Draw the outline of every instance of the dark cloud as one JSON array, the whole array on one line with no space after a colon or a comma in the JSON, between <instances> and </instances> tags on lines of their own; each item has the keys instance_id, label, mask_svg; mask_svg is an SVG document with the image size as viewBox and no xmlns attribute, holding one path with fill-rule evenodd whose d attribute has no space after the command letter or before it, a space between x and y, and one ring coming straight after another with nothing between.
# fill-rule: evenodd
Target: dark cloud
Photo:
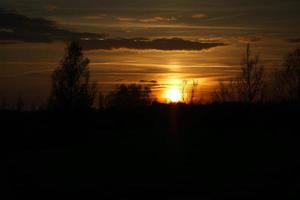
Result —
<instances>
[{"instance_id":1,"label":"dark cloud","mask_svg":"<svg viewBox=\"0 0 300 200\"><path fill-rule=\"evenodd\" d=\"M142 83L146 83L155 84L159 81L155 80L141 80L138 82Z\"/></svg>"},{"instance_id":2,"label":"dark cloud","mask_svg":"<svg viewBox=\"0 0 300 200\"><path fill-rule=\"evenodd\" d=\"M103 34L91 33L76 32L58 28L55 22L40 18L30 18L20 14L6 12L4 11L0 11L0 41L6 41L41 42L65 41L76 40L80 41L80 42L86 50L90 50L99 49L108 50L124 48L144 50L148 49L163 50L193 50L197 51L211 48L224 45L223 43L217 42L191 41L178 38L170 38L172 39L162 38L158 39L136 38L129 39L121 38L113 39L105 38Z\"/></svg>"},{"instance_id":3,"label":"dark cloud","mask_svg":"<svg viewBox=\"0 0 300 200\"><path fill-rule=\"evenodd\" d=\"M59 40L60 41L67 41L72 39L77 40L84 38L95 38L93 39L103 38L103 34L75 32L63 29L58 28L55 22L48 20L40 18L30 18L20 14L8 12L0 10L0 41L13 41L36 42L50 42Z\"/></svg>"},{"instance_id":4,"label":"dark cloud","mask_svg":"<svg viewBox=\"0 0 300 200\"><path fill-rule=\"evenodd\" d=\"M170 19L173 23L200 25L240 27L274 29L282 28L287 25L294 32L295 28L294 24L298 24L300 19L299 14L300 0L263 0L265 1L257 0L201 0L133 0L129 1L119 0L29 0L0 0L0 6L3 7L13 9L35 16L42 16L71 17L79 19L85 16L94 16L100 14L106 14L110 17L116 19L116 18L132 20L137 19L145 23L158 21L167 23Z\"/></svg>"},{"instance_id":5,"label":"dark cloud","mask_svg":"<svg viewBox=\"0 0 300 200\"><path fill-rule=\"evenodd\" d=\"M300 37L298 38L290 38L286 40L290 43L300 43Z\"/></svg>"},{"instance_id":6,"label":"dark cloud","mask_svg":"<svg viewBox=\"0 0 300 200\"><path fill-rule=\"evenodd\" d=\"M148 39L137 38L129 39L120 38L118 39L113 39L91 40L81 40L82 46L87 50L99 49L106 50L118 49L125 48L130 49L145 50L149 49L156 50L179 50L198 51L208 49L219 46L225 45L224 43L216 42L201 42L186 40L179 38L175 38L167 39L169 38L152 39L154 40Z\"/></svg>"},{"instance_id":7,"label":"dark cloud","mask_svg":"<svg viewBox=\"0 0 300 200\"><path fill-rule=\"evenodd\" d=\"M132 22L149 23L157 23L168 22L172 22L176 21L176 18L172 16L173 17L167 17L156 16L152 17L145 18L135 17L137 18L129 17L117 17L117 20L123 22Z\"/></svg>"}]
</instances>

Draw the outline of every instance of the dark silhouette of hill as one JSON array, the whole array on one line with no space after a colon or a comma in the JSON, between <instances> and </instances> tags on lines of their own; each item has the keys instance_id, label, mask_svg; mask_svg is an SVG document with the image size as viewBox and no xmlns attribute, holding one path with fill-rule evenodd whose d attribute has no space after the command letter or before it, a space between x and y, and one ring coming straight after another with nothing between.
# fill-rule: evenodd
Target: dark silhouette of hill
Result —
<instances>
[{"instance_id":1,"label":"dark silhouette of hill","mask_svg":"<svg viewBox=\"0 0 300 200\"><path fill-rule=\"evenodd\" d=\"M287 199L299 196L299 129L298 118L300 111L300 106L296 104L222 104L188 106L183 104L173 105L156 104L137 108L117 108L81 113L41 112L24 112L0 111L1 133L1 147L7 155L4 162L8 178L8 190L11 197L18 198L34 198L42 199L65 198L136 199L212 199L235 198L247 199L262 198L278 198Z\"/></svg>"}]
</instances>

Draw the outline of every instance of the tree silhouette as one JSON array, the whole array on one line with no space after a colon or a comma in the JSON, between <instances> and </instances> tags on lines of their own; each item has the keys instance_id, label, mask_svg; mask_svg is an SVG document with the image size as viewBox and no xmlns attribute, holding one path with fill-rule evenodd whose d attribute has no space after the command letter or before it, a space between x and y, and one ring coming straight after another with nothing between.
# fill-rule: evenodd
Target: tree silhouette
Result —
<instances>
[{"instance_id":1,"label":"tree silhouette","mask_svg":"<svg viewBox=\"0 0 300 200\"><path fill-rule=\"evenodd\" d=\"M98 94L98 110L101 110L105 108L105 97L100 91Z\"/></svg>"},{"instance_id":2,"label":"tree silhouette","mask_svg":"<svg viewBox=\"0 0 300 200\"><path fill-rule=\"evenodd\" d=\"M143 87L140 85L135 84L127 85L122 84L122 85L117 86L115 90L108 94L106 98L106 105L110 107L132 107L150 105L153 101L153 99L151 93L151 89L148 87Z\"/></svg>"},{"instance_id":3,"label":"tree silhouette","mask_svg":"<svg viewBox=\"0 0 300 200\"><path fill-rule=\"evenodd\" d=\"M21 112L23 111L25 103L24 105L24 102L22 96L19 96L16 103L16 111Z\"/></svg>"},{"instance_id":4,"label":"tree silhouette","mask_svg":"<svg viewBox=\"0 0 300 200\"><path fill-rule=\"evenodd\" d=\"M236 101L236 93L234 84L234 80L231 80L230 82L226 84L224 81L220 81L219 84L218 88L214 91L213 90L212 96L212 100L213 102L217 102L222 103L232 101Z\"/></svg>"},{"instance_id":5,"label":"tree silhouette","mask_svg":"<svg viewBox=\"0 0 300 200\"><path fill-rule=\"evenodd\" d=\"M197 89L198 85L199 85L198 81L193 80L193 81L190 92L189 104L192 105L195 103L196 103L195 100Z\"/></svg>"},{"instance_id":6,"label":"tree silhouette","mask_svg":"<svg viewBox=\"0 0 300 200\"><path fill-rule=\"evenodd\" d=\"M263 77L264 73L264 69L262 65L260 65L260 60L259 55L253 55L252 50L251 52L250 44L247 45L247 46L245 55L241 63L241 72L242 70L241 76L236 79L235 83L237 90L237 94L241 101L250 102L252 102L261 98L262 98L264 85L264 81Z\"/></svg>"},{"instance_id":7,"label":"tree silhouette","mask_svg":"<svg viewBox=\"0 0 300 200\"><path fill-rule=\"evenodd\" d=\"M292 52L289 53L286 57L282 65L282 69L279 70L276 74L276 80L275 84L276 96L280 98L281 100L299 102L300 98L300 49L297 49Z\"/></svg>"},{"instance_id":8,"label":"tree silhouette","mask_svg":"<svg viewBox=\"0 0 300 200\"><path fill-rule=\"evenodd\" d=\"M96 83L90 83L90 75L88 67L89 59L84 56L82 52L82 48L80 46L77 42L71 42L66 49L65 54L58 67L52 74L52 92L49 101L49 107L52 109L64 111L69 111L86 110L91 108L94 102L96 91Z\"/></svg>"},{"instance_id":9,"label":"tree silhouette","mask_svg":"<svg viewBox=\"0 0 300 200\"><path fill-rule=\"evenodd\" d=\"M241 65L241 73L237 77L230 80L228 84L223 83L225 82L220 82L218 89L214 91L213 96L213 100L218 102L235 101L248 102L252 102L262 100L264 93L265 84L264 79L264 67L260 63L259 55L253 55L249 43L246 48L246 52L242 60Z\"/></svg>"}]
</instances>

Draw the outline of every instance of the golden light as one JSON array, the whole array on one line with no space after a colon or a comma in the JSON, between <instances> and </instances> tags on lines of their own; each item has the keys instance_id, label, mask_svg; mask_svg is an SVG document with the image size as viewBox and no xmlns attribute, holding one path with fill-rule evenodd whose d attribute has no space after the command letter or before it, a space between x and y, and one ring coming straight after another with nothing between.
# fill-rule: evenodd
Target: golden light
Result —
<instances>
[{"instance_id":1,"label":"golden light","mask_svg":"<svg viewBox=\"0 0 300 200\"><path fill-rule=\"evenodd\" d=\"M181 91L177 88L172 88L168 90L167 90L165 94L166 99L170 102L175 103L180 102L182 100L182 96Z\"/></svg>"}]
</instances>

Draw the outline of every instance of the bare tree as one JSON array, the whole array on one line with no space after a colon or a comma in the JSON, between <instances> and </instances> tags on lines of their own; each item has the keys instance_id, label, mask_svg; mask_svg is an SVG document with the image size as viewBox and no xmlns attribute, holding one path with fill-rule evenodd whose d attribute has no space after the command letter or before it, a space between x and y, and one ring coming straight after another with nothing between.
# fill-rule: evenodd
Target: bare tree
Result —
<instances>
[{"instance_id":1,"label":"bare tree","mask_svg":"<svg viewBox=\"0 0 300 200\"><path fill-rule=\"evenodd\" d=\"M16 103L16 111L21 112L23 111L25 103L24 105L24 102L22 96L19 96Z\"/></svg>"},{"instance_id":2,"label":"bare tree","mask_svg":"<svg viewBox=\"0 0 300 200\"><path fill-rule=\"evenodd\" d=\"M276 79L275 86L275 96L281 100L299 102L300 98L300 49L297 49L292 52L289 53L284 60L282 64L282 68L276 72L275 79Z\"/></svg>"},{"instance_id":3,"label":"bare tree","mask_svg":"<svg viewBox=\"0 0 300 200\"><path fill-rule=\"evenodd\" d=\"M195 103L196 98L196 94L199 84L197 80L193 80L191 84L187 80L183 80L181 87L181 101L186 103L193 104ZM190 84L190 88L189 86Z\"/></svg>"},{"instance_id":4,"label":"bare tree","mask_svg":"<svg viewBox=\"0 0 300 200\"><path fill-rule=\"evenodd\" d=\"M241 70L242 72L240 77L236 79L236 84L238 96L239 97L241 101L250 102L252 102L256 100L260 100L262 96L264 85L264 81L263 77L264 73L264 68L260 63L259 55L253 55L249 45L248 43L245 55L241 63Z\"/></svg>"},{"instance_id":5,"label":"bare tree","mask_svg":"<svg viewBox=\"0 0 300 200\"><path fill-rule=\"evenodd\" d=\"M85 110L90 109L94 102L96 91L96 83L90 83L90 73L88 67L89 59L84 56L82 52L82 49L77 42L71 42L66 49L65 55L57 69L53 72L52 79L52 93L49 100L49 104L50 108L64 111Z\"/></svg>"},{"instance_id":6,"label":"bare tree","mask_svg":"<svg viewBox=\"0 0 300 200\"><path fill-rule=\"evenodd\" d=\"M186 89L188 82L187 80L183 80L182 82L181 91L181 96L182 100L181 98L182 102L184 102L186 101Z\"/></svg>"},{"instance_id":7,"label":"bare tree","mask_svg":"<svg viewBox=\"0 0 300 200\"><path fill-rule=\"evenodd\" d=\"M192 87L191 85L190 98L189 102L192 106L195 102L196 94L197 89L199 84L198 81L193 80Z\"/></svg>"},{"instance_id":8,"label":"bare tree","mask_svg":"<svg viewBox=\"0 0 300 200\"><path fill-rule=\"evenodd\" d=\"M232 101L236 101L236 89L234 84L234 80L230 80L229 83L225 83L224 81L220 81L219 84L218 88L213 91L212 96L212 101L214 102L218 102L222 103Z\"/></svg>"},{"instance_id":9,"label":"bare tree","mask_svg":"<svg viewBox=\"0 0 300 200\"><path fill-rule=\"evenodd\" d=\"M241 72L239 76L231 80L230 80L229 84L225 85L225 84L221 82L218 89L214 92L214 99L222 101L233 101L252 102L262 100L265 85L264 78L264 67L260 64L260 60L259 55L253 55L249 44L247 44L246 52L242 60L241 65Z\"/></svg>"}]
</instances>

